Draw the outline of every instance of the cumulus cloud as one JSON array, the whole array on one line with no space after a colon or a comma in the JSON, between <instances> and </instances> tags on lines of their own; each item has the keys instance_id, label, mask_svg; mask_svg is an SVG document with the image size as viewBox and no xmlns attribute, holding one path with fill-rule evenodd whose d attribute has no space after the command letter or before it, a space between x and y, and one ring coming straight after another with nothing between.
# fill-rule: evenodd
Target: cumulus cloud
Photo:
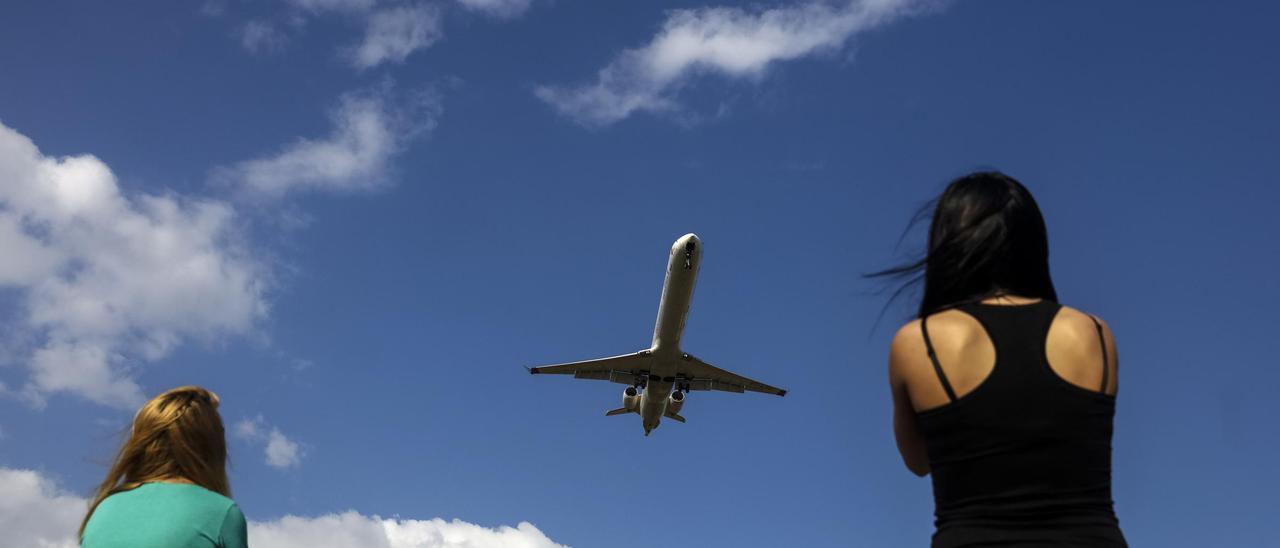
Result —
<instances>
[{"instance_id":1,"label":"cumulus cloud","mask_svg":"<svg viewBox=\"0 0 1280 548\"><path fill-rule=\"evenodd\" d=\"M0 124L0 247L6 255L0 263L0 289L16 289L20 305L12 321L26 342L17 359L26 361L31 376L21 392L39 405L49 393L70 392L103 404L130 408L140 403L143 394L130 373L142 363L162 359L187 338L205 339L248 332L266 313L267 271L241 245L234 210L225 203L171 195L125 194L107 165L91 155L56 158L43 155L32 141L15 130Z\"/></svg>"},{"instance_id":2,"label":"cumulus cloud","mask_svg":"<svg viewBox=\"0 0 1280 548\"><path fill-rule=\"evenodd\" d=\"M288 516L272 521L249 521L249 545L259 548L566 548L550 539L532 524L523 521L514 527L504 526L490 528L458 520L446 521L438 518L429 520L389 519L349 512L311 517ZM36 471L0 468L0 512L0 531L4 532L5 545L44 548L75 548L74 536L87 505L86 499L64 493Z\"/></svg>"},{"instance_id":3,"label":"cumulus cloud","mask_svg":"<svg viewBox=\"0 0 1280 548\"><path fill-rule=\"evenodd\" d=\"M718 7L677 10L670 12L660 31L644 46L624 51L598 72L595 82L570 86L539 86L534 93L561 113L586 126L603 126L622 120L637 111L657 112L675 110L678 105L675 97L690 78L700 74L715 74L730 78L759 79L773 63L839 50L857 34L937 4L937 0L847 0L837 4L815 1L763 10L734 7Z\"/></svg>"},{"instance_id":4,"label":"cumulus cloud","mask_svg":"<svg viewBox=\"0 0 1280 548\"><path fill-rule=\"evenodd\" d=\"M260 19L255 19L247 22L241 27L239 34L242 47L253 53L280 51L287 44L287 36L271 23Z\"/></svg>"},{"instance_id":5,"label":"cumulus cloud","mask_svg":"<svg viewBox=\"0 0 1280 548\"><path fill-rule=\"evenodd\" d=\"M334 548L357 547L382 548L565 548L553 541L533 525L523 521L515 527L504 526L489 528L459 520L446 521L438 518L429 520L395 519L383 519L377 516L366 516L351 511L341 514L333 514L310 518L287 516L277 521L250 524L250 545L272 548Z\"/></svg>"},{"instance_id":6,"label":"cumulus cloud","mask_svg":"<svg viewBox=\"0 0 1280 548\"><path fill-rule=\"evenodd\" d=\"M381 9L370 14L367 22L365 34L362 42L350 51L350 59L355 68L366 69L387 62L401 63L413 52L430 46L443 37L440 10L423 3L411 6L398 6Z\"/></svg>"},{"instance_id":7,"label":"cumulus cloud","mask_svg":"<svg viewBox=\"0 0 1280 548\"><path fill-rule=\"evenodd\" d=\"M303 454L298 443L285 436L278 428L268 425L261 415L252 419L243 419L234 426L233 433L240 438L255 443L262 444L264 449L265 461L268 465L280 469L294 468L300 464Z\"/></svg>"},{"instance_id":8,"label":"cumulus cloud","mask_svg":"<svg viewBox=\"0 0 1280 548\"><path fill-rule=\"evenodd\" d=\"M329 136L319 139L299 139L274 155L246 161L216 170L213 176L215 181L237 187L248 197L259 199L277 199L290 192L309 190L345 192L367 191L383 187L388 181L391 159L414 137L433 128L441 109L436 95L429 92L412 93L407 97L395 98L388 84L374 89L345 95L330 115L333 127Z\"/></svg>"},{"instance_id":9,"label":"cumulus cloud","mask_svg":"<svg viewBox=\"0 0 1280 548\"><path fill-rule=\"evenodd\" d=\"M63 492L52 482L34 471L0 468L0 493L4 494L0 499L0 531L3 535L5 545L38 548L74 548L78 545L74 536L88 504L85 499Z\"/></svg>"},{"instance_id":10,"label":"cumulus cloud","mask_svg":"<svg viewBox=\"0 0 1280 548\"><path fill-rule=\"evenodd\" d=\"M457 0L460 5L469 10L479 12L493 17L502 18L511 18L519 16L529 9L533 0Z\"/></svg>"}]
</instances>

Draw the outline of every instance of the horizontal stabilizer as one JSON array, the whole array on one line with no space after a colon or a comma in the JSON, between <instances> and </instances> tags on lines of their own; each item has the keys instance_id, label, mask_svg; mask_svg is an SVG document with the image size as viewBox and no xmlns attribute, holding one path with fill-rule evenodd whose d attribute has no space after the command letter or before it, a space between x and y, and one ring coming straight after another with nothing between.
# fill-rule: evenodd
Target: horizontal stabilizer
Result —
<instances>
[{"instance_id":1,"label":"horizontal stabilizer","mask_svg":"<svg viewBox=\"0 0 1280 548\"><path fill-rule=\"evenodd\" d=\"M631 410L625 407L608 411L605 416L611 416L624 414L632 412Z\"/></svg>"},{"instance_id":2,"label":"horizontal stabilizer","mask_svg":"<svg viewBox=\"0 0 1280 548\"><path fill-rule=\"evenodd\" d=\"M664 414L665 417L670 418L679 422L684 423L686 422L686 419L678 414L669 412Z\"/></svg>"}]
</instances>

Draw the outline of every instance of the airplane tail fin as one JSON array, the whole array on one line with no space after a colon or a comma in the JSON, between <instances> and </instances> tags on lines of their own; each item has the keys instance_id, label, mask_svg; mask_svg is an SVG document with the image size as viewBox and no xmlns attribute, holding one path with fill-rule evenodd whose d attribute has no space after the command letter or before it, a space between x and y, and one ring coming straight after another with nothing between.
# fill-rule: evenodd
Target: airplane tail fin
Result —
<instances>
[{"instance_id":1,"label":"airplane tail fin","mask_svg":"<svg viewBox=\"0 0 1280 548\"><path fill-rule=\"evenodd\" d=\"M686 422L686 419L680 415L675 413L668 412L664 414L665 417L670 418L679 422L684 423Z\"/></svg>"},{"instance_id":2,"label":"airplane tail fin","mask_svg":"<svg viewBox=\"0 0 1280 548\"><path fill-rule=\"evenodd\" d=\"M624 414L632 412L629 408L623 407L606 412L606 416L612 416Z\"/></svg>"}]
</instances>

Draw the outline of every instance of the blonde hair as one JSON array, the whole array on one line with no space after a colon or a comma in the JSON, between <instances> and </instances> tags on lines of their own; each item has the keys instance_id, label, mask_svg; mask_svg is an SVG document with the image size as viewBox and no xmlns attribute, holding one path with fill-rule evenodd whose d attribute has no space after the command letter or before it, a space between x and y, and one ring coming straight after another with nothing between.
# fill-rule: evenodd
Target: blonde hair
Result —
<instances>
[{"instance_id":1,"label":"blonde hair","mask_svg":"<svg viewBox=\"0 0 1280 548\"><path fill-rule=\"evenodd\" d=\"M79 538L83 537L85 527L99 504L113 494L133 489L147 482L184 480L229 497L230 490L226 472L227 455L224 428L218 411L219 399L215 393L197 386L182 386L162 393L144 404L133 420L131 433L120 449L105 479L98 488L80 527Z\"/></svg>"}]
</instances>

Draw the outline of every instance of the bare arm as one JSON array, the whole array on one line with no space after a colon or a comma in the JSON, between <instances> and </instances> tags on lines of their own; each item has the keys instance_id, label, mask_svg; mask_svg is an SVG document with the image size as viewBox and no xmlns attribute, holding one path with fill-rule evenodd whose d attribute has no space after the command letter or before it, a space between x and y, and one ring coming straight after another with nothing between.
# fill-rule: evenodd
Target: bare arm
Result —
<instances>
[{"instance_id":1,"label":"bare arm","mask_svg":"<svg viewBox=\"0 0 1280 548\"><path fill-rule=\"evenodd\" d=\"M910 326L915 325L915 321L898 332L891 346L889 364L889 376L894 406L893 423L896 442L900 453L907 468L919 477L929 474L930 470L926 446L918 427L916 413L912 405L903 372L907 365L904 360L914 345L909 339Z\"/></svg>"}]
</instances>

